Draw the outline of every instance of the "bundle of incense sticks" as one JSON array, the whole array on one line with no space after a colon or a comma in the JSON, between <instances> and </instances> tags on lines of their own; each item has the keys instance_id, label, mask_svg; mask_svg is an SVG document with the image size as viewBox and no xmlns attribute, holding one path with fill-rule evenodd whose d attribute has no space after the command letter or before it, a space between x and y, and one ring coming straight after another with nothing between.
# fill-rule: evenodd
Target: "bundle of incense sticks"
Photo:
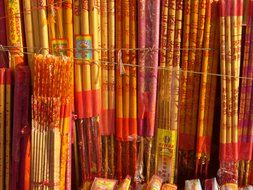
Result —
<instances>
[{"instance_id":1,"label":"bundle of incense sticks","mask_svg":"<svg viewBox=\"0 0 253 190\"><path fill-rule=\"evenodd\" d=\"M221 78L221 94L222 96L221 113L220 146L220 169L221 183L236 182L238 177L237 172L238 150L238 101L239 81L241 41L242 14L243 2L234 0L221 0L220 3L220 35L221 73L223 75Z\"/></svg>"},{"instance_id":2,"label":"bundle of incense sticks","mask_svg":"<svg viewBox=\"0 0 253 190\"><path fill-rule=\"evenodd\" d=\"M174 183L175 172L176 156L177 133L178 123L177 114L178 116L178 105L179 75L180 53L181 32L182 26L182 8L183 1L172 1L164 0L162 6L162 16L161 21L162 21L160 45L160 66L168 68L169 69L160 70L159 74L158 87L157 117L157 121L158 129L156 136L156 154L155 173L162 177L164 182ZM168 141L164 142L164 138L168 137ZM169 150L171 154L164 153ZM169 48L166 52L165 48Z\"/></svg>"},{"instance_id":3,"label":"bundle of incense sticks","mask_svg":"<svg viewBox=\"0 0 253 190\"><path fill-rule=\"evenodd\" d=\"M239 115L238 132L239 156L238 158L240 162L239 165L239 186L245 186L249 185L250 163L252 159L252 144L251 140L252 136L251 132L252 130L252 121L251 117L252 103L252 80L250 79L253 75L252 70L252 60L251 62L252 56L252 44L253 42L252 35L253 30L252 29L253 14L252 10L253 6L253 1L248 1L248 8L246 25L245 38L244 52L242 73L242 77L246 77L241 79L240 94Z\"/></svg>"},{"instance_id":4,"label":"bundle of incense sticks","mask_svg":"<svg viewBox=\"0 0 253 190\"><path fill-rule=\"evenodd\" d=\"M19 189L17 188L25 189L29 189L30 185L30 132L29 113L30 91L30 71L28 66L24 66L18 65L15 70L15 81L14 96L13 119L12 142L12 151L11 174L11 189Z\"/></svg>"},{"instance_id":5,"label":"bundle of incense sticks","mask_svg":"<svg viewBox=\"0 0 253 190\"><path fill-rule=\"evenodd\" d=\"M197 48L202 48L203 44L203 40L205 24L206 20L206 0L195 0L193 1L186 1L184 5L184 14L183 47L184 49L182 53L182 74L181 83L180 98L181 102L180 103L180 124L179 147L179 161L182 166L179 172L182 178L191 176L194 172L194 164L195 142L197 127L198 102L200 81L200 74L194 74L194 72L198 72L201 70L202 50ZM187 172L183 171L187 168Z\"/></svg>"},{"instance_id":6,"label":"bundle of incense sticks","mask_svg":"<svg viewBox=\"0 0 253 190\"><path fill-rule=\"evenodd\" d=\"M24 58L22 52L23 48L22 33L21 27L20 6L20 1L18 0L13 0L15 1L9 0L5 0L4 3L5 7L6 15L8 18L6 21L7 37L8 41L7 42L8 46L10 46L14 48L10 48L11 58L10 68L15 68L16 65L20 64L24 64L23 59Z\"/></svg>"},{"instance_id":7,"label":"bundle of incense sticks","mask_svg":"<svg viewBox=\"0 0 253 190\"><path fill-rule=\"evenodd\" d=\"M101 110L101 86L102 79L109 80L109 71L103 69L103 77L106 72L108 74L106 79L101 77L101 53L99 49L101 45L100 43L101 39L100 22L100 1L90 1L74 1L74 23L75 45L76 50L75 55L75 105L78 119L76 123L76 139L79 146L76 150L76 154L75 165L81 169L80 174L76 173L77 178L81 178L79 183L81 186L85 186L85 182L92 179L96 176L101 176L102 168L102 147L101 142L99 118ZM108 46L108 41L113 44L113 41L107 39L107 36L103 35L102 38L103 42L107 40L107 42L105 46ZM101 124L110 134L113 128L109 129L108 125L104 127L103 116ZM108 52L103 52L103 61L108 60ZM104 20L102 20L103 27L107 32L107 27ZM81 155L79 157L80 161L80 167L78 161L78 153ZM107 83L106 89L109 89L109 84ZM107 98L103 96L104 100L108 100L108 96ZM107 90L106 94L109 94Z\"/></svg>"},{"instance_id":8,"label":"bundle of incense sticks","mask_svg":"<svg viewBox=\"0 0 253 190\"><path fill-rule=\"evenodd\" d=\"M32 159L31 166L32 164L31 175L31 189L43 188L65 189L68 185L66 169L62 166L67 164L67 154L69 146L68 138L67 138L70 132L70 120L72 96L71 91L71 68L72 64L69 57L57 57L50 55L45 57L41 55L36 55L34 58L34 84L32 100L32 138L31 153ZM65 169L65 173L61 172Z\"/></svg>"},{"instance_id":9,"label":"bundle of incense sticks","mask_svg":"<svg viewBox=\"0 0 253 190\"><path fill-rule=\"evenodd\" d=\"M137 97L136 68L132 67L126 66L122 69L122 65L118 65L116 69L116 136L118 141L118 145L117 149L118 153L117 160L117 167L118 165L117 175L120 180L124 176L129 175L134 176L137 156L136 138L137 136ZM136 48L136 29L135 25L136 13L136 2L127 0L123 0L116 3L116 49L124 49L118 52L118 57L119 63L131 64L136 65L136 54L135 50L131 51L127 50L130 48Z\"/></svg>"},{"instance_id":10,"label":"bundle of incense sticks","mask_svg":"<svg viewBox=\"0 0 253 190\"><path fill-rule=\"evenodd\" d=\"M115 81L114 76L114 53L115 43L114 36L115 38L114 21L115 15L114 7L115 5L114 0L109 1L105 0L101 0L101 38L102 58L102 102L101 125L101 130L103 149L103 174L105 178L111 177L110 178L114 177L114 134L115 128L114 130L115 117L114 113L115 109L115 98L114 85Z\"/></svg>"},{"instance_id":11,"label":"bundle of incense sticks","mask_svg":"<svg viewBox=\"0 0 253 190\"><path fill-rule=\"evenodd\" d=\"M0 184L2 189L9 189L10 187L10 182L11 150L11 98L12 100L11 93L11 70L9 69L1 68L0 71L0 124L1 138L0 145L1 143L0 160L1 165L0 172Z\"/></svg>"},{"instance_id":12,"label":"bundle of incense sticks","mask_svg":"<svg viewBox=\"0 0 253 190\"><path fill-rule=\"evenodd\" d=\"M140 50L138 59L140 67L138 70L138 128L138 134L141 138L140 145L138 165L136 175L137 178L141 178L142 174L141 172L142 168L139 167L143 161L143 157L144 151L143 146L143 139L145 136L147 141L146 145L145 172L147 181L150 179L151 169L152 171L151 164L152 140L154 135L155 127L156 100L157 76L158 57L159 37L160 6L160 1L155 1L146 0L142 1L138 1L138 8L139 12L138 17L138 48L148 48L152 51L146 51ZM146 68L142 66L151 67L153 68Z\"/></svg>"},{"instance_id":13,"label":"bundle of incense sticks","mask_svg":"<svg viewBox=\"0 0 253 190\"><path fill-rule=\"evenodd\" d=\"M214 110L214 103L216 92L216 76L212 77L206 73L217 73L218 63L218 54L219 43L217 30L218 24L217 20L218 16L218 2L216 1L208 0L206 6L206 18L204 36L204 41L202 55L202 65L201 71L204 73L201 75L200 94L199 102L198 125L197 135L196 154L196 160L195 175L204 177L207 175L208 167L208 163L210 159L211 146L212 130Z\"/></svg>"}]
</instances>

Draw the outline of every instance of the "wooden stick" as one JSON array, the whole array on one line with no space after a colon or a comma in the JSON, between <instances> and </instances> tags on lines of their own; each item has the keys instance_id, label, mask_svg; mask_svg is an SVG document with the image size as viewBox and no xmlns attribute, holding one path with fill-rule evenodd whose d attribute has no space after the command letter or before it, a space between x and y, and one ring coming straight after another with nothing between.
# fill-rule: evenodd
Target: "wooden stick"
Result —
<instances>
[{"instance_id":1,"label":"wooden stick","mask_svg":"<svg viewBox=\"0 0 253 190\"><path fill-rule=\"evenodd\" d=\"M193 120L192 105L193 107L193 96L194 80L193 82L194 77L193 73L188 73L187 76L186 96L187 97L186 104L186 121L185 119L186 126L185 130L187 135L188 133L191 137L191 142L189 142L191 147L190 149L193 149L195 136L196 130L196 125L194 125ZM189 51L188 62L189 60L188 70L193 71L194 69L196 57L196 48L197 42L198 24L199 4L199 0L194 0L192 4L191 5L191 17L190 21L191 25L191 36L189 46L192 49Z\"/></svg>"},{"instance_id":2,"label":"wooden stick","mask_svg":"<svg viewBox=\"0 0 253 190\"><path fill-rule=\"evenodd\" d=\"M12 76L11 69L6 69L5 72L5 76L6 76L5 80L6 84L5 95L5 124L6 128L5 133L6 138L5 141L5 148L6 146L5 153L5 189L9 189L10 185L10 180L11 162L11 119L12 111L11 113L12 101L11 103L12 97Z\"/></svg>"},{"instance_id":3,"label":"wooden stick","mask_svg":"<svg viewBox=\"0 0 253 190\"><path fill-rule=\"evenodd\" d=\"M220 63L221 67L220 67L222 75L223 75L221 78L221 120L220 139L221 148L220 151L220 160L224 160L226 156L226 150L225 148L227 132L226 133L227 119L227 93L226 86L227 82L226 81L227 77L225 76L226 72L226 35L225 18L226 14L225 9L225 0L221 0L220 3L220 49Z\"/></svg>"},{"instance_id":4,"label":"wooden stick","mask_svg":"<svg viewBox=\"0 0 253 190\"><path fill-rule=\"evenodd\" d=\"M180 134L185 134L186 132L186 125L185 120L186 110L185 112L186 104L186 89L187 79L188 73L186 72L188 69L188 63L189 59L188 58L189 52L188 47L189 49L190 39L190 20L191 0L186 0L184 4L184 9L188 11L184 11L184 20L183 29L184 27L183 34L183 48L185 48L188 50L184 50L182 53L182 70L183 70L181 78L180 98L181 99L180 104L180 123L179 128ZM182 149L183 149L180 142L179 143L179 148Z\"/></svg>"},{"instance_id":5,"label":"wooden stick","mask_svg":"<svg viewBox=\"0 0 253 190\"><path fill-rule=\"evenodd\" d=\"M93 47L95 51L93 53L94 64L92 64L91 69L91 84L93 103L93 116L98 116L100 112L101 108L101 98L100 94L101 88L101 65L97 64L100 59L101 61L101 55L100 50L96 50L97 49L99 48L99 39L100 27L99 29L100 19L100 6L99 1L95 0L91 0L90 2L89 0L89 8L90 34L93 35L93 40L92 38L93 43Z\"/></svg>"},{"instance_id":6,"label":"wooden stick","mask_svg":"<svg viewBox=\"0 0 253 190\"><path fill-rule=\"evenodd\" d=\"M4 156L5 145L4 140L5 140L4 136L5 132L5 96L5 83L6 85L5 78L5 70L6 69L2 68L0 70L0 140L1 138L0 143L0 188L4 188L4 160L5 154Z\"/></svg>"},{"instance_id":7,"label":"wooden stick","mask_svg":"<svg viewBox=\"0 0 253 190\"><path fill-rule=\"evenodd\" d=\"M39 25L38 10L38 2L37 0L35 1L30 2L32 3L31 7L33 11L31 11L32 17L32 21L33 31L39 30L37 31L39 32L35 32L33 33L34 39L34 47L35 47L37 48L33 50L36 51L37 51L40 46L40 29Z\"/></svg>"},{"instance_id":8,"label":"wooden stick","mask_svg":"<svg viewBox=\"0 0 253 190\"><path fill-rule=\"evenodd\" d=\"M39 24L40 32L40 47L45 49L42 49L41 53L46 54L48 51L49 45L48 38L48 34L47 17L46 4L46 0L39 0L39 4L40 8L38 11Z\"/></svg>"},{"instance_id":9,"label":"wooden stick","mask_svg":"<svg viewBox=\"0 0 253 190\"><path fill-rule=\"evenodd\" d=\"M122 179L122 146L121 141L123 137L123 125L122 121L123 115L123 104L122 79L120 75L120 69L118 66L116 69L116 137L118 141L118 145L117 152L118 152L117 157L117 177L118 179ZM121 0L119 0L115 2L116 7L115 11L116 17L116 49L117 49L121 48L122 44L122 40L121 33L122 33L121 28L121 4ZM119 53L117 58L119 59Z\"/></svg>"},{"instance_id":10,"label":"wooden stick","mask_svg":"<svg viewBox=\"0 0 253 190\"><path fill-rule=\"evenodd\" d=\"M104 151L105 155L103 156L104 158L104 178L108 178L109 159L108 156L108 136L104 136L109 134L109 122L108 118L109 98L109 86L108 82L109 73L108 69L109 69L108 63L102 63L102 76L101 74L102 80L102 113L101 115L102 133L105 145L105 149ZM108 49L108 19L107 4L107 0L101 0L101 48L104 49ZM108 62L108 51L103 49L102 54L102 61Z\"/></svg>"},{"instance_id":11,"label":"wooden stick","mask_svg":"<svg viewBox=\"0 0 253 190\"><path fill-rule=\"evenodd\" d=\"M132 137L131 147L129 152L131 160L130 163L130 169L131 167L130 174L132 176L134 176L136 168L137 156L137 141L136 143L137 135L137 74L136 67L130 67L130 88L129 86L130 92L130 96L129 117L129 133ZM129 10L130 16L130 49L133 49L137 47L137 30L136 26L137 22L136 23L137 15L137 2L134 0L130 0L129 4L130 6ZM130 51L130 64L136 65L137 63L137 53L135 50L131 50L133 51Z\"/></svg>"},{"instance_id":12,"label":"wooden stick","mask_svg":"<svg viewBox=\"0 0 253 190\"><path fill-rule=\"evenodd\" d=\"M25 32L27 51L29 52L33 52L34 50L34 45L33 38L34 40L33 31L31 8L31 1L29 0L24 0L23 3L24 16ZM31 70L32 77L33 75L33 55L31 54L30 54L26 56L28 56L28 64Z\"/></svg>"},{"instance_id":13,"label":"wooden stick","mask_svg":"<svg viewBox=\"0 0 253 190\"><path fill-rule=\"evenodd\" d=\"M124 66L125 72L126 73L122 76L122 80L123 100L123 140L126 141L125 146L126 144L126 149L124 161L126 166L125 171L128 176L129 172L129 151L128 153L129 147L129 142L127 142L129 137L129 109L130 91L129 87L130 77L129 66ZM129 28L130 30L129 23L129 0L122 0L121 6L122 8L122 15L121 13L122 19L122 48L129 49L130 42L129 35ZM129 51L127 50L123 50L122 55L122 59L123 63L129 63Z\"/></svg>"},{"instance_id":14,"label":"wooden stick","mask_svg":"<svg viewBox=\"0 0 253 190\"><path fill-rule=\"evenodd\" d=\"M230 18L231 10L231 3L227 3L226 6L225 27L226 25L226 40L226 70L225 74L227 75L226 78L226 82L227 82L226 86L227 100L227 121L226 132L227 130L226 137L226 143L232 143L232 100L233 102L232 95L232 90L231 71L232 66L231 63L231 55L232 51L231 42L231 16Z\"/></svg>"},{"instance_id":15,"label":"wooden stick","mask_svg":"<svg viewBox=\"0 0 253 190\"><path fill-rule=\"evenodd\" d=\"M206 137L205 133L206 125L204 118L206 110L205 109L205 101L207 94L206 95L207 89L207 78L208 66L209 52L210 54L212 53L208 51L210 50L204 50L203 53L203 59L201 62L202 52L198 52L198 60L197 64L199 64L201 68L201 72L205 73L201 76L201 77L199 105L198 118L197 142L197 150L196 154L197 158L196 163L196 170L198 167L198 163L202 156L205 156L204 147L206 147L202 140ZM200 30L203 30L204 33L202 37L204 41L203 42L203 48L209 49L207 48L211 47L209 45L212 39L210 39L210 30L211 24L210 26L211 12L211 2L208 0L206 3L207 10L206 11L206 15L202 15L198 18L202 18L205 17L205 23L203 23L204 27L205 28L200 28ZM198 90L199 88L195 82L195 86ZM195 171L195 175L198 175L197 171ZM198 94L197 90L194 92ZM195 99L196 102L196 97L194 93ZM199 44L199 47L201 47L201 44ZM201 40L198 42L202 43ZM203 13L205 12L202 9ZM202 33L201 31L199 32ZM197 70L199 69L198 67Z\"/></svg>"},{"instance_id":16,"label":"wooden stick","mask_svg":"<svg viewBox=\"0 0 253 190\"><path fill-rule=\"evenodd\" d=\"M111 124L111 132L112 134L110 138L111 145L110 164L111 172L112 170L111 177L113 178L115 174L114 152L114 143L115 123L115 74L115 68L114 64L109 64L108 78L109 86L109 104L108 102L109 110L109 120ZM115 50L114 52L115 44L115 4L114 0L107 0L108 7L108 31L109 35L108 40L108 48L109 46L108 58L111 63L115 62Z\"/></svg>"},{"instance_id":17,"label":"wooden stick","mask_svg":"<svg viewBox=\"0 0 253 190\"><path fill-rule=\"evenodd\" d=\"M165 67L166 65L166 58L167 52L166 54L167 40L167 35L168 29L167 31L168 25L168 0L164 0L163 2L162 0L162 6L161 25L160 33L161 33L160 45L159 47L161 48L160 53L160 67ZM165 126L165 116L166 118L164 111L166 109L164 106L165 91L165 83L164 81L166 77L165 76L165 72L167 72L163 70L159 70L158 77L158 90L157 109L157 122L158 128L164 128ZM159 157L158 146L156 146L155 168L155 173L159 172L158 171L158 161Z\"/></svg>"}]
</instances>

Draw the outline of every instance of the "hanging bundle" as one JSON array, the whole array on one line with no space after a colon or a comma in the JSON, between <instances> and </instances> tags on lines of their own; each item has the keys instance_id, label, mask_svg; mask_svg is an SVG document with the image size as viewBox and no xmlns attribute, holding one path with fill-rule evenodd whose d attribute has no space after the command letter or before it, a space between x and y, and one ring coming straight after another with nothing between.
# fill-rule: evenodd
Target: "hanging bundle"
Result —
<instances>
[{"instance_id":1,"label":"hanging bundle","mask_svg":"<svg viewBox=\"0 0 253 190\"><path fill-rule=\"evenodd\" d=\"M179 85L179 78L180 50L181 39L182 19L182 15L183 1L174 1L164 0L162 7L162 17L161 19L162 23L160 45L160 67L166 67L166 69L159 71L158 86L158 91L157 114L156 113L158 127L157 131L156 144L156 160L155 171L158 175L162 177L164 181L173 184L174 182L175 172L177 144L178 117ZM170 152L172 153L165 153Z\"/></svg>"},{"instance_id":2,"label":"hanging bundle","mask_svg":"<svg viewBox=\"0 0 253 190\"><path fill-rule=\"evenodd\" d=\"M139 66L138 71L138 136L140 136L139 155L137 168L136 175L137 180L143 180L143 176L142 170L145 168L145 177L148 182L153 171L151 171L152 167L151 166L152 146L155 129L156 101L157 89L158 59L159 37L160 8L160 1L156 0L155 1L147 0L139 0L138 3L138 8L139 12L138 17L138 48L145 48L139 52L138 61ZM144 148L145 148L146 157L144 159ZM146 166L143 168L143 160ZM146 143L143 142L145 137ZM146 67L152 67L150 68L144 68ZM144 143L146 146L144 147Z\"/></svg>"},{"instance_id":3,"label":"hanging bundle","mask_svg":"<svg viewBox=\"0 0 253 190\"><path fill-rule=\"evenodd\" d=\"M31 171L31 188L35 189L39 187L49 187L63 189L68 185L66 167L69 159L68 152L70 140L69 137L70 131L72 99L71 88L71 70L72 64L69 58L65 57L57 57L50 55L44 56L40 55L36 55L34 59L34 78L32 102L32 141L31 150L32 154Z\"/></svg>"},{"instance_id":4,"label":"hanging bundle","mask_svg":"<svg viewBox=\"0 0 253 190\"><path fill-rule=\"evenodd\" d=\"M219 172L220 176L220 180L222 184L231 182L236 183L238 178L237 170L238 152L238 101L239 83L241 44L242 22L242 12L243 2L240 0L220 0L220 5L220 65L222 77L221 78L221 94L222 98L221 109L221 117L220 140L220 168Z\"/></svg>"},{"instance_id":5,"label":"hanging bundle","mask_svg":"<svg viewBox=\"0 0 253 190\"><path fill-rule=\"evenodd\" d=\"M209 161L210 161L211 145L213 124L214 112L215 99L216 95L216 90L217 76L211 76L207 73L217 73L218 66L218 62L219 36L217 32L218 24L217 20L218 16L218 2L211 0L207 0L206 9L206 19L204 33L204 41L203 46L201 66L201 71L204 73L201 75L200 92L199 102L198 119L198 123L196 151L196 158L195 175L198 176L207 177Z\"/></svg>"},{"instance_id":6,"label":"hanging bundle","mask_svg":"<svg viewBox=\"0 0 253 190\"><path fill-rule=\"evenodd\" d=\"M252 59L253 47L252 49L253 43L253 11L252 13L253 5L253 1L248 1L248 10L247 15L245 41L243 59L242 77L241 81L240 92L239 117L238 130L238 136L239 156L238 158L240 162L239 165L239 186L246 186L253 183L252 177L250 179L250 172L252 176L252 167L251 168L252 154L253 147L252 140L252 132L253 126L252 121L252 111L253 107L252 90L252 79L253 75L252 68L253 64Z\"/></svg>"}]
</instances>

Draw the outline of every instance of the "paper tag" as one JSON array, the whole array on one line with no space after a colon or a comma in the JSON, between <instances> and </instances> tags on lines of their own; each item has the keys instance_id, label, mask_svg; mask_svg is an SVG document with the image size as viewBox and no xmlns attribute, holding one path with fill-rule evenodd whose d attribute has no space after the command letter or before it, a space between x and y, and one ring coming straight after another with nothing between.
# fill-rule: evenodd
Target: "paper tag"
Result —
<instances>
[{"instance_id":1,"label":"paper tag","mask_svg":"<svg viewBox=\"0 0 253 190\"><path fill-rule=\"evenodd\" d=\"M162 186L162 190L177 190L177 186L172 184L165 184Z\"/></svg>"},{"instance_id":2,"label":"paper tag","mask_svg":"<svg viewBox=\"0 0 253 190\"><path fill-rule=\"evenodd\" d=\"M92 60L92 56L93 56L92 52L91 48L92 50L92 36L90 35L78 35L80 36L76 36L75 45L76 50L75 53L75 57L78 58L86 60ZM84 51L85 49L89 49L85 51Z\"/></svg>"},{"instance_id":3,"label":"paper tag","mask_svg":"<svg viewBox=\"0 0 253 190\"><path fill-rule=\"evenodd\" d=\"M52 53L55 55L67 55L68 45L68 41L65 39L53 39L52 42Z\"/></svg>"},{"instance_id":4,"label":"paper tag","mask_svg":"<svg viewBox=\"0 0 253 190\"><path fill-rule=\"evenodd\" d=\"M168 182L173 183L175 170L175 166L176 148L176 144L177 140L176 131L172 130L162 129L158 128L157 135L157 149L156 147L157 155L157 171L159 176L163 178L164 181Z\"/></svg>"},{"instance_id":5,"label":"paper tag","mask_svg":"<svg viewBox=\"0 0 253 190\"><path fill-rule=\"evenodd\" d=\"M150 181L147 186L146 190L160 190L162 185L162 178L158 177L160 176L153 175Z\"/></svg>"},{"instance_id":6,"label":"paper tag","mask_svg":"<svg viewBox=\"0 0 253 190\"><path fill-rule=\"evenodd\" d=\"M199 179L195 179L193 180L186 180L185 183L185 190L202 190L201 184Z\"/></svg>"},{"instance_id":7,"label":"paper tag","mask_svg":"<svg viewBox=\"0 0 253 190\"><path fill-rule=\"evenodd\" d=\"M127 176L124 180L119 186L117 189L120 190L128 190L130 186L131 180L130 176Z\"/></svg>"},{"instance_id":8,"label":"paper tag","mask_svg":"<svg viewBox=\"0 0 253 190\"><path fill-rule=\"evenodd\" d=\"M237 184L231 183L227 183L223 185L222 184L221 190L238 190L238 188Z\"/></svg>"},{"instance_id":9,"label":"paper tag","mask_svg":"<svg viewBox=\"0 0 253 190\"><path fill-rule=\"evenodd\" d=\"M115 188L117 181L117 180L106 179L102 178L95 178L93 183L91 187L91 190L113 190Z\"/></svg>"}]
</instances>

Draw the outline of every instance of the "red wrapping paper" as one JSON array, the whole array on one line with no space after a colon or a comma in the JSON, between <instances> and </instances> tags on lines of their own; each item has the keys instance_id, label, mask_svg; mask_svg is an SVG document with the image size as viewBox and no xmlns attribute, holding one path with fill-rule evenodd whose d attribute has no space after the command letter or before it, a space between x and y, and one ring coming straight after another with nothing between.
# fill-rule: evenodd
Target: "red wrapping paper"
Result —
<instances>
[{"instance_id":1,"label":"red wrapping paper","mask_svg":"<svg viewBox=\"0 0 253 190\"><path fill-rule=\"evenodd\" d=\"M30 91L30 71L28 66L17 66L15 72L15 78L14 99L13 122L13 129L12 152L12 172L11 189L29 189L30 185L30 128L29 113Z\"/></svg>"}]
</instances>

